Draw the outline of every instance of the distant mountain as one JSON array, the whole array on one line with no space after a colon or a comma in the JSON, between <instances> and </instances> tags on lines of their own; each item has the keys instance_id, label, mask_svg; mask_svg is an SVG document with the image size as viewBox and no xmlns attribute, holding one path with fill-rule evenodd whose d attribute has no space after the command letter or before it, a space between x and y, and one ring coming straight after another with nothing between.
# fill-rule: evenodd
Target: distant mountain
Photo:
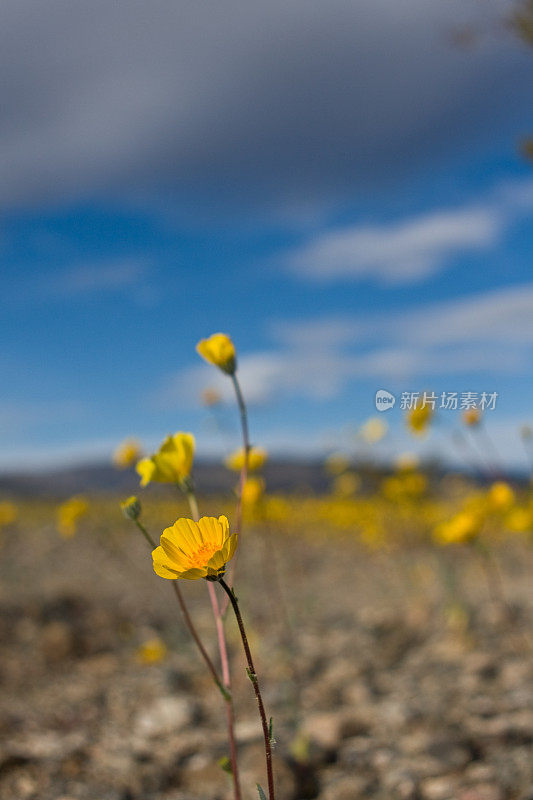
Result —
<instances>
[{"instance_id":1,"label":"distant mountain","mask_svg":"<svg viewBox=\"0 0 533 800\"><path fill-rule=\"evenodd\" d=\"M136 493L139 489L139 480L134 470L117 470L106 462L88 465L80 465L45 471L0 475L0 500L4 496L16 498L33 497L60 499L79 493L125 495ZM331 485L331 478L325 472L322 460L286 459L271 459L262 471L269 492L305 492L325 493ZM200 460L195 463L194 478L199 494L229 493L238 482L238 475L230 472L219 462ZM362 479L363 491L376 489L384 475L390 474L392 467L367 463L353 465ZM438 481L448 471L435 462L425 464L425 471L433 481ZM506 479L528 486L529 478L528 474L515 472L506 474ZM481 485L495 479L487 475L478 474L474 476ZM151 491L157 491L158 487L154 487Z\"/></svg>"},{"instance_id":2,"label":"distant mountain","mask_svg":"<svg viewBox=\"0 0 533 800\"><path fill-rule=\"evenodd\" d=\"M47 471L0 475L0 494L15 497L40 497L61 498L80 493L133 494L139 487L138 477L133 470L118 470L106 463L95 464L75 466ZM319 492L325 491L329 483L328 477L324 472L323 463L318 461L281 460L268 462L262 472L270 492L297 490ZM199 491L203 494L212 494L231 491L238 480L238 476L230 472L217 462L199 461L195 464L194 478Z\"/></svg>"}]
</instances>

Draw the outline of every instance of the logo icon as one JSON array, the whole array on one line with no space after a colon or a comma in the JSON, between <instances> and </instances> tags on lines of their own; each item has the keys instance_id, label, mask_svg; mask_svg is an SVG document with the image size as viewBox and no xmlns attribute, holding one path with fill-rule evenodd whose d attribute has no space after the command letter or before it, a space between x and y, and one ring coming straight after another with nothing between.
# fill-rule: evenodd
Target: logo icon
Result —
<instances>
[{"instance_id":1,"label":"logo icon","mask_svg":"<svg viewBox=\"0 0 533 800\"><path fill-rule=\"evenodd\" d=\"M381 389L376 392L375 399L375 404L377 411L383 412L393 408L395 404L396 400L395 396L389 392L383 389Z\"/></svg>"}]
</instances>

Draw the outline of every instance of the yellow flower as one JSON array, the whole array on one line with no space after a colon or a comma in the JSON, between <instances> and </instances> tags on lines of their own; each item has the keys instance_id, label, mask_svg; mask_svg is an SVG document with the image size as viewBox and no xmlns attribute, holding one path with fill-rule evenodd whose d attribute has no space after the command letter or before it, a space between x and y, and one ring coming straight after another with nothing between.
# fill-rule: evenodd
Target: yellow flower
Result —
<instances>
[{"instance_id":1,"label":"yellow flower","mask_svg":"<svg viewBox=\"0 0 533 800\"><path fill-rule=\"evenodd\" d=\"M167 648L164 642L160 639L156 637L146 641L137 649L137 658L140 663L148 665L158 663L164 659L167 653Z\"/></svg>"},{"instance_id":2,"label":"yellow flower","mask_svg":"<svg viewBox=\"0 0 533 800\"><path fill-rule=\"evenodd\" d=\"M404 474L402 479L404 492L408 496L414 498L421 496L428 490L428 480L426 476L419 472L411 471L405 474Z\"/></svg>"},{"instance_id":3,"label":"yellow flower","mask_svg":"<svg viewBox=\"0 0 533 800\"><path fill-rule=\"evenodd\" d=\"M217 333L207 339L203 339L199 341L196 347L197 352L208 362L218 367L224 372L232 376L236 369L236 354L234 345L230 337L225 334Z\"/></svg>"},{"instance_id":4,"label":"yellow flower","mask_svg":"<svg viewBox=\"0 0 533 800\"><path fill-rule=\"evenodd\" d=\"M267 452L262 448L251 447L248 453L248 461L247 466L249 472L257 471L259 469L264 465L267 459ZM225 463L228 468L233 471L239 472L243 469L245 458L244 449L241 449L231 454L226 460Z\"/></svg>"},{"instance_id":5,"label":"yellow flower","mask_svg":"<svg viewBox=\"0 0 533 800\"><path fill-rule=\"evenodd\" d=\"M482 414L480 409L475 408L471 408L465 410L462 415L462 418L465 425L469 427L474 427L478 426L481 422L482 418Z\"/></svg>"},{"instance_id":6,"label":"yellow flower","mask_svg":"<svg viewBox=\"0 0 533 800\"><path fill-rule=\"evenodd\" d=\"M287 522L291 517L291 507L289 503L285 498L277 496L278 497L267 497L265 501L266 506L265 511L265 515L268 520L272 522Z\"/></svg>"},{"instance_id":7,"label":"yellow flower","mask_svg":"<svg viewBox=\"0 0 533 800\"><path fill-rule=\"evenodd\" d=\"M224 574L226 564L233 557L237 543L237 534L230 535L228 519L224 516L218 517L202 517L198 522L185 518L180 518L170 527L164 530L160 539L160 545L152 553L154 571L161 577L168 579L183 578L193 580L201 578L216 580Z\"/></svg>"},{"instance_id":8,"label":"yellow flower","mask_svg":"<svg viewBox=\"0 0 533 800\"><path fill-rule=\"evenodd\" d=\"M76 532L79 520L87 513L89 506L87 500L83 497L77 496L71 498L60 505L57 514L57 527L61 535L66 538L72 537Z\"/></svg>"},{"instance_id":9,"label":"yellow flower","mask_svg":"<svg viewBox=\"0 0 533 800\"><path fill-rule=\"evenodd\" d=\"M201 396L201 400L204 405L208 407L212 407L219 404L222 398L219 392L215 389L211 387L206 387L202 392Z\"/></svg>"},{"instance_id":10,"label":"yellow flower","mask_svg":"<svg viewBox=\"0 0 533 800\"><path fill-rule=\"evenodd\" d=\"M146 486L149 482L179 483L189 477L192 468L195 446L195 440L193 435L189 433L178 432L173 435L167 436L157 452L149 458L142 459L137 465L136 469L141 478L141 486Z\"/></svg>"},{"instance_id":11,"label":"yellow flower","mask_svg":"<svg viewBox=\"0 0 533 800\"><path fill-rule=\"evenodd\" d=\"M242 493L242 501L244 506L254 506L260 501L264 493L265 487L265 483L263 479L255 477L249 477L245 482Z\"/></svg>"},{"instance_id":12,"label":"yellow flower","mask_svg":"<svg viewBox=\"0 0 533 800\"><path fill-rule=\"evenodd\" d=\"M415 454L406 452L399 455L396 460L395 464L397 471L402 472L415 470L419 465L419 459Z\"/></svg>"},{"instance_id":13,"label":"yellow flower","mask_svg":"<svg viewBox=\"0 0 533 800\"><path fill-rule=\"evenodd\" d=\"M523 440L528 441L530 441L533 437L533 430L530 425L525 424L521 426L520 430L520 434Z\"/></svg>"},{"instance_id":14,"label":"yellow flower","mask_svg":"<svg viewBox=\"0 0 533 800\"><path fill-rule=\"evenodd\" d=\"M388 427L386 422L376 417L371 417L361 427L359 432L362 437L367 443L371 444L379 442L387 433Z\"/></svg>"},{"instance_id":15,"label":"yellow flower","mask_svg":"<svg viewBox=\"0 0 533 800\"><path fill-rule=\"evenodd\" d=\"M529 531L533 528L533 516L531 512L524 508L515 508L510 511L507 516L505 521L508 528L511 532L521 533Z\"/></svg>"},{"instance_id":16,"label":"yellow flower","mask_svg":"<svg viewBox=\"0 0 533 800\"><path fill-rule=\"evenodd\" d=\"M129 438L122 442L115 450L113 456L113 462L115 466L121 469L125 469L131 467L139 460L141 453L141 448L139 442L133 438Z\"/></svg>"},{"instance_id":17,"label":"yellow flower","mask_svg":"<svg viewBox=\"0 0 533 800\"><path fill-rule=\"evenodd\" d=\"M507 510L512 506L515 500L515 495L513 489L505 481L497 481L492 484L489 490L488 495L489 503L494 510Z\"/></svg>"},{"instance_id":18,"label":"yellow flower","mask_svg":"<svg viewBox=\"0 0 533 800\"><path fill-rule=\"evenodd\" d=\"M479 535L483 524L483 519L478 515L467 511L463 511L454 516L452 519L438 526L435 532L435 537L436 541L442 544L457 544L471 541Z\"/></svg>"},{"instance_id":19,"label":"yellow flower","mask_svg":"<svg viewBox=\"0 0 533 800\"><path fill-rule=\"evenodd\" d=\"M429 426L433 415L433 411L429 404L417 406L408 411L406 418L407 425L413 434L418 435L423 435Z\"/></svg>"},{"instance_id":20,"label":"yellow flower","mask_svg":"<svg viewBox=\"0 0 533 800\"><path fill-rule=\"evenodd\" d=\"M7 526L13 523L17 518L18 514L18 510L16 506L12 502L4 501L0 503L0 528Z\"/></svg>"},{"instance_id":21,"label":"yellow flower","mask_svg":"<svg viewBox=\"0 0 533 800\"><path fill-rule=\"evenodd\" d=\"M325 460L325 470L331 475L339 475L349 469L351 463L349 458L342 453L333 453Z\"/></svg>"},{"instance_id":22,"label":"yellow flower","mask_svg":"<svg viewBox=\"0 0 533 800\"><path fill-rule=\"evenodd\" d=\"M361 482L359 477L354 471L347 471L336 477L333 483L333 492L337 495L347 497L355 494L360 487Z\"/></svg>"}]
</instances>

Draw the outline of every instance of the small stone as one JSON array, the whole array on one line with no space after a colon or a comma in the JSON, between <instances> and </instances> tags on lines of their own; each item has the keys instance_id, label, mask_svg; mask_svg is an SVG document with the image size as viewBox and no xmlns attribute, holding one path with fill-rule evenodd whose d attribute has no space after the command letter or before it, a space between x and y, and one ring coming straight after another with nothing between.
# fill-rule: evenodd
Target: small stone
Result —
<instances>
[{"instance_id":1,"label":"small stone","mask_svg":"<svg viewBox=\"0 0 533 800\"><path fill-rule=\"evenodd\" d=\"M354 775L347 775L336 768L328 769L322 776L321 785L320 800L352 800L367 795L371 789L373 781L368 776Z\"/></svg>"},{"instance_id":2,"label":"small stone","mask_svg":"<svg viewBox=\"0 0 533 800\"><path fill-rule=\"evenodd\" d=\"M424 800L455 800L457 788L457 780L451 777L445 776L429 778L422 781L420 785L420 791L421 795Z\"/></svg>"},{"instance_id":3,"label":"small stone","mask_svg":"<svg viewBox=\"0 0 533 800\"><path fill-rule=\"evenodd\" d=\"M493 765L478 762L474 762L473 764L468 765L465 771L465 778L469 781L476 783L490 782L495 780L497 776L497 771Z\"/></svg>"},{"instance_id":4,"label":"small stone","mask_svg":"<svg viewBox=\"0 0 533 800\"><path fill-rule=\"evenodd\" d=\"M263 733L261 724L258 718L246 719L240 721L235 724L235 735L238 743L242 745L261 740L263 739Z\"/></svg>"},{"instance_id":5,"label":"small stone","mask_svg":"<svg viewBox=\"0 0 533 800\"><path fill-rule=\"evenodd\" d=\"M343 721L343 717L342 713L326 712L310 715L304 720L302 728L303 733L306 734L313 740L326 749L336 749L341 739L341 732Z\"/></svg>"},{"instance_id":6,"label":"small stone","mask_svg":"<svg viewBox=\"0 0 533 800\"><path fill-rule=\"evenodd\" d=\"M368 737L357 736L346 740L343 743L339 751L338 756L339 763L347 765L352 769L357 770L369 764L371 759L372 750L374 746L371 739Z\"/></svg>"},{"instance_id":7,"label":"small stone","mask_svg":"<svg viewBox=\"0 0 533 800\"><path fill-rule=\"evenodd\" d=\"M42 631L40 644L43 655L48 662L53 663L59 662L70 657L74 654L75 646L74 637L71 627L66 623L59 621L53 621L46 625Z\"/></svg>"},{"instance_id":8,"label":"small stone","mask_svg":"<svg viewBox=\"0 0 533 800\"><path fill-rule=\"evenodd\" d=\"M141 737L151 738L168 735L174 732L182 730L193 721L194 713L194 707L190 700L184 697L164 696L156 700L148 707L138 713L134 727L136 734Z\"/></svg>"},{"instance_id":9,"label":"small stone","mask_svg":"<svg viewBox=\"0 0 533 800\"><path fill-rule=\"evenodd\" d=\"M492 783L481 783L461 791L457 796L457 800L504 800L504 793L498 786L491 782Z\"/></svg>"}]
</instances>

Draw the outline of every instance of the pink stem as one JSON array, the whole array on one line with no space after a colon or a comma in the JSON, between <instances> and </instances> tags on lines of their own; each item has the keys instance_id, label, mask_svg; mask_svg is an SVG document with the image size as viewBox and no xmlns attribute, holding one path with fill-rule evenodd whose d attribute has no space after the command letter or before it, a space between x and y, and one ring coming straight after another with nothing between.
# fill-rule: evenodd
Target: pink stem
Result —
<instances>
[{"instance_id":1,"label":"pink stem","mask_svg":"<svg viewBox=\"0 0 533 800\"><path fill-rule=\"evenodd\" d=\"M230 750L230 758L235 800L242 800L239 778L237 755L237 747L234 729L234 720L233 703L231 695L231 683L229 662L223 620L220 610L213 582L206 581L216 626L219 652L221 661L223 686L226 691L225 696L228 734ZM198 522L199 516L199 511L196 497L193 491L188 491L187 496L193 518Z\"/></svg>"}]
</instances>

